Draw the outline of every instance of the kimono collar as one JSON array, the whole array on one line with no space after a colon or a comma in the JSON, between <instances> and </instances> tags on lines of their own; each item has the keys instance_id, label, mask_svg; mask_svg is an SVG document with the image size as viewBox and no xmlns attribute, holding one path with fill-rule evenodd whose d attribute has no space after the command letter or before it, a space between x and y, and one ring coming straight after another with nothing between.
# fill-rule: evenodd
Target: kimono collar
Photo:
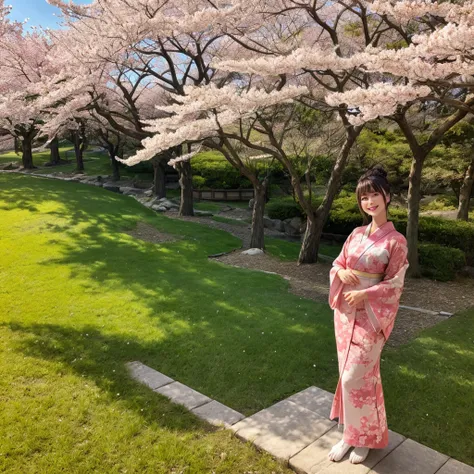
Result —
<instances>
[{"instance_id":1,"label":"kimono collar","mask_svg":"<svg viewBox=\"0 0 474 474\"><path fill-rule=\"evenodd\" d=\"M361 257L370 247L390 233L396 230L394 224L390 221L388 221L379 227L370 235L369 235L371 224L367 225L365 231L361 237L360 241L355 250L353 255L357 256L357 261L359 261Z\"/></svg>"},{"instance_id":2,"label":"kimono collar","mask_svg":"<svg viewBox=\"0 0 474 474\"><path fill-rule=\"evenodd\" d=\"M395 228L392 222L390 221L385 222L387 223L382 224L382 226L378 227L373 233L369 235L372 226L372 222L368 224L361 240L362 241L368 238L371 239L377 233L376 240L378 240L384 236L389 232L395 230Z\"/></svg>"}]
</instances>

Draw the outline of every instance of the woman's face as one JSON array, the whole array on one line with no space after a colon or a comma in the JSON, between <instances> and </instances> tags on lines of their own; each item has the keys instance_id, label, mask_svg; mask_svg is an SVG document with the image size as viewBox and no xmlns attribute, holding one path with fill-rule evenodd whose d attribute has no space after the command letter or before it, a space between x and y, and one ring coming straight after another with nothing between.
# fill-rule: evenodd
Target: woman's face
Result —
<instances>
[{"instance_id":1,"label":"woman's face","mask_svg":"<svg viewBox=\"0 0 474 474\"><path fill-rule=\"evenodd\" d=\"M375 191L362 194L360 200L361 198L361 206L364 212L370 216L375 217L382 213L385 214L386 212L386 208L383 194ZM390 199L391 198L387 197L387 205Z\"/></svg>"}]
</instances>

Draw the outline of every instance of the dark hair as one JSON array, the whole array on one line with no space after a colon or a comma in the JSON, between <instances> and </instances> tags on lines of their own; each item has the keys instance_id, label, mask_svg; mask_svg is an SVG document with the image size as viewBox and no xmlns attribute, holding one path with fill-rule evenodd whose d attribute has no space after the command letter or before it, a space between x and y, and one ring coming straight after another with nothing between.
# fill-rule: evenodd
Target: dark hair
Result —
<instances>
[{"instance_id":1,"label":"dark hair","mask_svg":"<svg viewBox=\"0 0 474 474\"><path fill-rule=\"evenodd\" d=\"M390 185L387 179L387 173L382 165L376 165L367 171L359 178L356 189L356 195L360 211L364 219L364 224L369 224L369 216L362 210L361 199L362 195L366 193L377 192L383 195L386 209L387 210L390 203L387 203L387 195L390 195Z\"/></svg>"}]
</instances>

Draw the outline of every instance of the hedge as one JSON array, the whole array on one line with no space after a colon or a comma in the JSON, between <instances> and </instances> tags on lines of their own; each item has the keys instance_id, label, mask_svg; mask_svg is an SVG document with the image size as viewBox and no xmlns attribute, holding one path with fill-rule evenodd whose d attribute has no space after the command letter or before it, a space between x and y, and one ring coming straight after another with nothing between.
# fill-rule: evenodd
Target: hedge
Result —
<instances>
[{"instance_id":1,"label":"hedge","mask_svg":"<svg viewBox=\"0 0 474 474\"><path fill-rule=\"evenodd\" d=\"M436 244L440 246L440 251L444 253L444 249L458 249L462 251L468 265L474 265L474 223L469 222L448 220L436 217L422 216L419 221L419 238L420 244ZM363 225L363 220L353 195L347 195L337 198L334 202L327 221L324 227L324 232L345 235L349 235L355 227ZM271 200L267 206L269 217L281 219L285 216L292 217L304 214L298 204L289 205L287 201L279 200L275 201ZM398 208L389 208L389 218L394 224L398 231L406 236L407 220L407 210Z\"/></svg>"},{"instance_id":2,"label":"hedge","mask_svg":"<svg viewBox=\"0 0 474 474\"><path fill-rule=\"evenodd\" d=\"M287 199L283 198L283 199L274 200L270 200L265 209L267 214L269 218L273 219L277 219L284 220L289 218L298 217L302 217L303 215L301 208L298 204L291 199Z\"/></svg>"},{"instance_id":3,"label":"hedge","mask_svg":"<svg viewBox=\"0 0 474 474\"><path fill-rule=\"evenodd\" d=\"M420 243L418 246L419 258L422 274L430 278L441 281L449 281L454 279L456 275L464 266L466 262L465 255L463 251L456 248L448 247L431 243Z\"/></svg>"}]
</instances>

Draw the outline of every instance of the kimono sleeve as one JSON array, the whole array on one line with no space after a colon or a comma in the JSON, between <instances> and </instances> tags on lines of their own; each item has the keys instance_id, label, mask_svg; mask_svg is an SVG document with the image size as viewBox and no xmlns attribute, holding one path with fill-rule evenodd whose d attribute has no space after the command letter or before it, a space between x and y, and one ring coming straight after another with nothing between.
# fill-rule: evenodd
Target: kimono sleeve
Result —
<instances>
[{"instance_id":1,"label":"kimono sleeve","mask_svg":"<svg viewBox=\"0 0 474 474\"><path fill-rule=\"evenodd\" d=\"M404 285L405 274L408 267L407 255L408 251L405 238L397 240L391 251L389 261L385 273L384 280L377 284L370 287L365 290L367 297L365 304L369 319L377 333L382 332L387 340L395 322L396 315L399 307L399 303Z\"/></svg>"},{"instance_id":2,"label":"kimono sleeve","mask_svg":"<svg viewBox=\"0 0 474 474\"><path fill-rule=\"evenodd\" d=\"M354 230L347 238L339 255L334 261L331 268L330 273L330 281L329 304L331 309L335 309L338 305L338 304L342 289L344 285L337 275L337 272L342 269L346 269L347 250L350 242L354 233Z\"/></svg>"}]
</instances>

